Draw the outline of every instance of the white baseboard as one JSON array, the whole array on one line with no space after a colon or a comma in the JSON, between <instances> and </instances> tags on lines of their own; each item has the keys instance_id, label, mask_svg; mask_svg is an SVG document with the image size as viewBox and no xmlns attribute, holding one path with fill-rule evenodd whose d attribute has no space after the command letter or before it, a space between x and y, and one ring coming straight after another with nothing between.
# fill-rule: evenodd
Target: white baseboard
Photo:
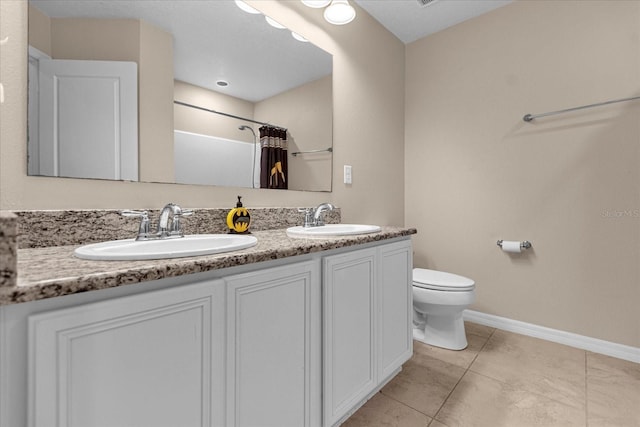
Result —
<instances>
[{"instance_id":1,"label":"white baseboard","mask_svg":"<svg viewBox=\"0 0 640 427\"><path fill-rule=\"evenodd\" d=\"M463 313L463 318L474 323L541 339L566 345L617 358L626 360L640 364L640 348L619 344L598 339L528 323L471 310L465 310Z\"/></svg>"}]
</instances>

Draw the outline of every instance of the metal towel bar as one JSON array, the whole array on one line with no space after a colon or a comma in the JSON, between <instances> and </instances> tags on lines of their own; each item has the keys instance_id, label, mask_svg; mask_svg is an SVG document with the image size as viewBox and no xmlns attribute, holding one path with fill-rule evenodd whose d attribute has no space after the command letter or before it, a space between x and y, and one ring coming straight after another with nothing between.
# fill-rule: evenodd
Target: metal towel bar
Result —
<instances>
[{"instance_id":1,"label":"metal towel bar","mask_svg":"<svg viewBox=\"0 0 640 427\"><path fill-rule=\"evenodd\" d=\"M301 154L315 153L326 152L331 152L333 151L332 147L328 147L330 148L314 150L304 151L292 152L291 155L295 157Z\"/></svg>"},{"instance_id":2,"label":"metal towel bar","mask_svg":"<svg viewBox=\"0 0 640 427\"><path fill-rule=\"evenodd\" d=\"M636 100L640 99L640 96L633 97L603 102L581 106L567 109L550 112L537 114L527 114L522 118L526 122L530 122L537 118L549 116L558 114L580 110L595 107L616 103Z\"/></svg>"}]
</instances>

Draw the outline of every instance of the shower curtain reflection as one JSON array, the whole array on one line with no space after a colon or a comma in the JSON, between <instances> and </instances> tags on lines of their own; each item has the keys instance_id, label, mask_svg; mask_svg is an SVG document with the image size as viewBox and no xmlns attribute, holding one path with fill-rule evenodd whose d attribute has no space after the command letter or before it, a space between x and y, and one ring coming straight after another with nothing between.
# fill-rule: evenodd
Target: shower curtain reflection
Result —
<instances>
[{"instance_id":1,"label":"shower curtain reflection","mask_svg":"<svg viewBox=\"0 0 640 427\"><path fill-rule=\"evenodd\" d=\"M284 189L288 189L287 158L287 129L270 126L263 126L259 129L260 133L261 155L260 188Z\"/></svg>"}]
</instances>

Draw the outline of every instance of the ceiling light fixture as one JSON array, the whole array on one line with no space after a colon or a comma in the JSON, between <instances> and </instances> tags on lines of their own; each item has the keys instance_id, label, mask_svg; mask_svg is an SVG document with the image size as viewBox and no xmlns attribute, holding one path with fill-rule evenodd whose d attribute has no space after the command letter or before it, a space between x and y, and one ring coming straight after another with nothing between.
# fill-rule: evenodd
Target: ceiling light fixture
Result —
<instances>
[{"instance_id":1,"label":"ceiling light fixture","mask_svg":"<svg viewBox=\"0 0 640 427\"><path fill-rule=\"evenodd\" d=\"M327 7L324 12L324 16L325 20L332 24L337 25L343 25L353 21L356 15L355 9L348 3L348 0L333 0L330 6Z\"/></svg>"},{"instance_id":2,"label":"ceiling light fixture","mask_svg":"<svg viewBox=\"0 0 640 427\"><path fill-rule=\"evenodd\" d=\"M278 29L285 29L286 27L268 16L265 16L265 18L267 22L270 25Z\"/></svg>"},{"instance_id":3,"label":"ceiling light fixture","mask_svg":"<svg viewBox=\"0 0 640 427\"><path fill-rule=\"evenodd\" d=\"M236 5L245 12L253 14L260 14L261 12L250 6L243 1L241 0L235 0Z\"/></svg>"},{"instance_id":4,"label":"ceiling light fixture","mask_svg":"<svg viewBox=\"0 0 640 427\"><path fill-rule=\"evenodd\" d=\"M236 5L242 10L249 13L254 14L261 14L261 12L248 5L242 0L235 0ZM268 16L265 15L265 19L268 24L275 28L280 29L286 29L286 27ZM291 32L292 36L297 40L301 42L308 42L308 40L302 36L294 32ZM327 0L315 1L303 0L303 2L316 4L323 3L325 4L323 6L330 3L330 0L326 1ZM226 87L229 83L225 81L219 81L215 83L221 87ZM314 7L319 7L317 6L311 6Z\"/></svg>"},{"instance_id":5,"label":"ceiling light fixture","mask_svg":"<svg viewBox=\"0 0 640 427\"><path fill-rule=\"evenodd\" d=\"M328 5L324 11L324 17L327 22L336 25L343 25L353 21L356 15L355 8L349 4L348 0L301 0L304 5L314 8L321 8Z\"/></svg>"},{"instance_id":6,"label":"ceiling light fixture","mask_svg":"<svg viewBox=\"0 0 640 427\"><path fill-rule=\"evenodd\" d=\"M309 7L314 8L321 8L325 7L331 3L331 0L301 0L303 4L304 4Z\"/></svg>"},{"instance_id":7,"label":"ceiling light fixture","mask_svg":"<svg viewBox=\"0 0 640 427\"><path fill-rule=\"evenodd\" d=\"M295 32L292 31L291 33L293 37L294 38L299 41L302 42L308 42L308 40L299 34Z\"/></svg>"}]
</instances>

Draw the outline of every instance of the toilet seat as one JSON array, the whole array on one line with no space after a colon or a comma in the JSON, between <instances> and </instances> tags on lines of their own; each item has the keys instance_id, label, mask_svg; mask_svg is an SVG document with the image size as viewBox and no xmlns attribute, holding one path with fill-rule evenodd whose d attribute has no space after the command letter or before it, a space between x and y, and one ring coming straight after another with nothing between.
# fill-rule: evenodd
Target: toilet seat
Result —
<instances>
[{"instance_id":1,"label":"toilet seat","mask_svg":"<svg viewBox=\"0 0 640 427\"><path fill-rule=\"evenodd\" d=\"M445 272L419 268L413 268L413 285L420 288L443 291L468 291L473 290L475 286L475 282L468 278L454 274Z\"/></svg>"}]
</instances>

